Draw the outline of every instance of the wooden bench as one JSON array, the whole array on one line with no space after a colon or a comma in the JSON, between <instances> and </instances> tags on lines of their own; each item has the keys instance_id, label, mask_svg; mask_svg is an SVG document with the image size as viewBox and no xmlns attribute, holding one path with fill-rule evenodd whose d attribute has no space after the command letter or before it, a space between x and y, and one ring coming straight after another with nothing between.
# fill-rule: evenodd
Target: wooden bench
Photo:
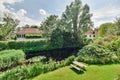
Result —
<instances>
[{"instance_id":1,"label":"wooden bench","mask_svg":"<svg viewBox=\"0 0 120 80\"><path fill-rule=\"evenodd\" d=\"M82 63L78 62L79 61L74 61L71 65L71 67L77 69L78 71L82 70L86 70L86 68L87 66Z\"/></svg>"}]
</instances>

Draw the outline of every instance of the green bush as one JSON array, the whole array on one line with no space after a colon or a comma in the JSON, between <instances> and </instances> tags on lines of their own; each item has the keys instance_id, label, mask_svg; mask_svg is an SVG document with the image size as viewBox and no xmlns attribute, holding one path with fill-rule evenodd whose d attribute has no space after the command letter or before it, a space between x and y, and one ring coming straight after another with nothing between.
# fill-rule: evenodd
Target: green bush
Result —
<instances>
[{"instance_id":1,"label":"green bush","mask_svg":"<svg viewBox=\"0 0 120 80\"><path fill-rule=\"evenodd\" d=\"M44 73L55 70L56 68L57 70L56 62L51 60L49 63L44 65L43 68Z\"/></svg>"},{"instance_id":2,"label":"green bush","mask_svg":"<svg viewBox=\"0 0 120 80\"><path fill-rule=\"evenodd\" d=\"M42 64L40 63L34 63L36 64L32 64L31 66L25 66L27 65L20 66L16 68L12 69L2 73L1 75L0 73L0 80L22 80L32 78L42 73L43 73L42 68Z\"/></svg>"},{"instance_id":3,"label":"green bush","mask_svg":"<svg viewBox=\"0 0 120 80\"><path fill-rule=\"evenodd\" d=\"M57 28L54 30L53 31L51 35L50 45L53 47L58 48L62 48L63 46L63 38L62 31L58 28Z\"/></svg>"},{"instance_id":4,"label":"green bush","mask_svg":"<svg viewBox=\"0 0 120 80\"><path fill-rule=\"evenodd\" d=\"M0 69L3 68L9 67L13 65L15 65L25 60L25 55L23 51L19 50L3 50L5 51L1 51L0 54Z\"/></svg>"},{"instance_id":5,"label":"green bush","mask_svg":"<svg viewBox=\"0 0 120 80\"><path fill-rule=\"evenodd\" d=\"M47 45L48 41L12 41L8 42L9 49L21 49L35 47L40 46Z\"/></svg>"},{"instance_id":6,"label":"green bush","mask_svg":"<svg viewBox=\"0 0 120 80\"><path fill-rule=\"evenodd\" d=\"M41 38L43 36L40 34L27 34L26 33L25 38Z\"/></svg>"},{"instance_id":7,"label":"green bush","mask_svg":"<svg viewBox=\"0 0 120 80\"><path fill-rule=\"evenodd\" d=\"M120 38L119 38L116 40L112 41L111 45L111 49L114 51L118 51L120 48Z\"/></svg>"},{"instance_id":8,"label":"green bush","mask_svg":"<svg viewBox=\"0 0 120 80\"><path fill-rule=\"evenodd\" d=\"M76 56L71 56L67 58L64 63L66 66L69 65L74 61L75 57Z\"/></svg>"},{"instance_id":9,"label":"green bush","mask_svg":"<svg viewBox=\"0 0 120 80\"><path fill-rule=\"evenodd\" d=\"M45 50L48 51L46 50L55 49L53 48L52 47L47 45L42 45L44 46L38 46L27 48L21 49L27 54L37 52Z\"/></svg>"},{"instance_id":10,"label":"green bush","mask_svg":"<svg viewBox=\"0 0 120 80\"><path fill-rule=\"evenodd\" d=\"M75 41L73 37L73 34L69 32L65 32L64 30L63 35L64 42L63 47L67 48L65 47L76 47Z\"/></svg>"},{"instance_id":11,"label":"green bush","mask_svg":"<svg viewBox=\"0 0 120 80\"><path fill-rule=\"evenodd\" d=\"M20 66L7 71L0 74L0 80L24 80L32 78L43 73L44 73L55 70L55 69L66 66L71 63L73 62L71 61L73 61L75 57L73 56L68 57L66 60L64 60L59 62L59 63L54 61L50 59L50 61L46 64L39 63L35 63L31 65L25 66L27 65Z\"/></svg>"},{"instance_id":12,"label":"green bush","mask_svg":"<svg viewBox=\"0 0 120 80\"><path fill-rule=\"evenodd\" d=\"M79 50L77 59L78 61L82 61L87 63L98 64L96 63L100 64L113 63L120 61L119 60L116 54L107 48L103 46L96 44L90 44L84 47L82 48L84 49Z\"/></svg>"},{"instance_id":13,"label":"green bush","mask_svg":"<svg viewBox=\"0 0 120 80\"><path fill-rule=\"evenodd\" d=\"M0 50L7 49L8 47L7 42L5 41L0 41Z\"/></svg>"}]
</instances>

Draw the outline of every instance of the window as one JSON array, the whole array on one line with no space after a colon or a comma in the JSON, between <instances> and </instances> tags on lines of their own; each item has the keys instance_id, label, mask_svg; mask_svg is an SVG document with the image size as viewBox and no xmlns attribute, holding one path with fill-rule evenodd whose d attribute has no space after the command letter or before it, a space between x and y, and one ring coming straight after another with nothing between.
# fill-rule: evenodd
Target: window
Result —
<instances>
[{"instance_id":1,"label":"window","mask_svg":"<svg viewBox=\"0 0 120 80\"><path fill-rule=\"evenodd\" d=\"M95 37L95 35L92 36Z\"/></svg>"},{"instance_id":2,"label":"window","mask_svg":"<svg viewBox=\"0 0 120 80\"><path fill-rule=\"evenodd\" d=\"M91 35L88 36L91 37Z\"/></svg>"}]
</instances>

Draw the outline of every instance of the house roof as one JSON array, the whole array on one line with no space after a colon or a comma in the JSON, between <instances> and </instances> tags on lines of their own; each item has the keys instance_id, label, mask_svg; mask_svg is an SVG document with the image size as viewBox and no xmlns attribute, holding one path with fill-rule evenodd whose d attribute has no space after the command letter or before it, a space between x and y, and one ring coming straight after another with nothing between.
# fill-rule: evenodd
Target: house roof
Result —
<instances>
[{"instance_id":1,"label":"house roof","mask_svg":"<svg viewBox=\"0 0 120 80\"><path fill-rule=\"evenodd\" d=\"M39 34L43 32L37 28L23 28L23 29L16 32L16 34Z\"/></svg>"},{"instance_id":2,"label":"house roof","mask_svg":"<svg viewBox=\"0 0 120 80\"><path fill-rule=\"evenodd\" d=\"M90 30L86 32L85 35L93 35L93 34L97 35L98 33L98 31L96 30Z\"/></svg>"}]
</instances>

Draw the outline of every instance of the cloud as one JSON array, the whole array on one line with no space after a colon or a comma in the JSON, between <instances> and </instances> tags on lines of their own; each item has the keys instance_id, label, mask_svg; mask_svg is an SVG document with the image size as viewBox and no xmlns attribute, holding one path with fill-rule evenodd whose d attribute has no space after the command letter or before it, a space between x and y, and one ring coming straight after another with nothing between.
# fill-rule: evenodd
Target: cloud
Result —
<instances>
[{"instance_id":1,"label":"cloud","mask_svg":"<svg viewBox=\"0 0 120 80\"><path fill-rule=\"evenodd\" d=\"M20 21L20 25L17 27L21 27L27 24L30 25L40 25L40 21L34 20L24 15L28 13L27 12L25 9L19 9L21 10L17 11L18 12L13 14L17 17L17 19L21 20Z\"/></svg>"},{"instance_id":2,"label":"cloud","mask_svg":"<svg viewBox=\"0 0 120 80\"><path fill-rule=\"evenodd\" d=\"M10 13L10 14L14 15L14 17L18 19L19 21L20 19L20 25L19 23L18 27L21 27L27 24L30 25L40 25L40 21L32 19L26 16L25 14L27 14L27 11L25 9L21 9L16 12L15 13L14 8L12 8L9 6L5 6L4 3L13 4L18 2L22 2L24 0L0 0L0 17L4 17L3 16L4 12ZM0 19L1 19L2 18L0 18ZM0 20L0 22L1 22L1 21Z\"/></svg>"},{"instance_id":3,"label":"cloud","mask_svg":"<svg viewBox=\"0 0 120 80\"><path fill-rule=\"evenodd\" d=\"M13 4L17 2L22 2L24 0L0 0L0 3L6 3Z\"/></svg>"},{"instance_id":4,"label":"cloud","mask_svg":"<svg viewBox=\"0 0 120 80\"><path fill-rule=\"evenodd\" d=\"M47 15L46 11L43 9L39 9L40 16L41 15Z\"/></svg>"},{"instance_id":5,"label":"cloud","mask_svg":"<svg viewBox=\"0 0 120 80\"><path fill-rule=\"evenodd\" d=\"M26 24L31 25L40 25L40 21L34 20L24 15L28 13L27 12L25 9L21 9L16 13L17 19L21 20L20 21L20 23L19 27L26 25Z\"/></svg>"},{"instance_id":6,"label":"cloud","mask_svg":"<svg viewBox=\"0 0 120 80\"><path fill-rule=\"evenodd\" d=\"M108 6L110 7L106 7L92 11L93 15L92 20L94 21L95 27L99 27L99 25L103 24L101 23L109 22L113 22L114 21L116 17L120 17L120 8L114 7L110 6L112 7Z\"/></svg>"},{"instance_id":7,"label":"cloud","mask_svg":"<svg viewBox=\"0 0 120 80\"><path fill-rule=\"evenodd\" d=\"M20 9L17 13L18 16L25 16L26 13L27 15L27 11L23 9Z\"/></svg>"}]
</instances>

